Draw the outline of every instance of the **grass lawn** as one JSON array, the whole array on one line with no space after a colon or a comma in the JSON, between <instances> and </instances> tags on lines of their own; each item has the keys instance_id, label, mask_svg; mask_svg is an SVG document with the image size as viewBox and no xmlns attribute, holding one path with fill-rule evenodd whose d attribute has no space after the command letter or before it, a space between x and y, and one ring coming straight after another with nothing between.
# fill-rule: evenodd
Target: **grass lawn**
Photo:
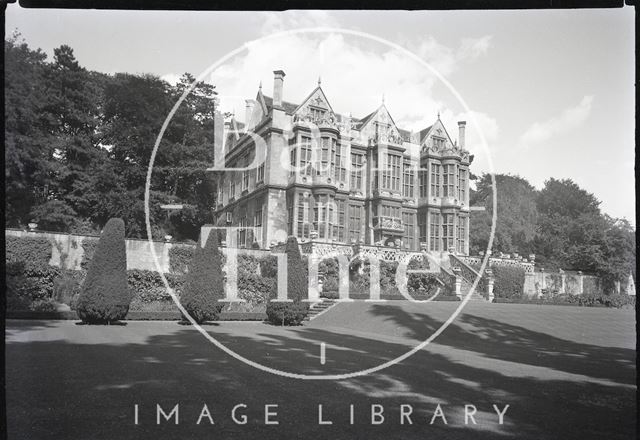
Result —
<instances>
[{"instance_id":1,"label":"grass lawn","mask_svg":"<svg viewBox=\"0 0 640 440\"><path fill-rule=\"evenodd\" d=\"M234 359L206 341L196 329L173 322L128 322L122 326L80 326L71 321L7 321L6 335L7 425L10 439L138 439L142 438L271 439L468 439L635 439L636 402L635 365L635 310L479 303L471 302L452 325L428 347L399 364L367 376L338 381L312 381L289 379L257 370ZM357 302L339 305L302 327L284 328L253 322L226 322L204 327L225 345L250 359L270 367L304 374L338 374L369 368L399 356L429 336L460 303L415 304L397 301L382 303ZM167 413L179 403L179 425L167 422L156 426L156 403ZM371 408L379 404L385 418L382 424L371 424ZM464 404L475 405L474 423L465 424ZM232 408L240 403L236 418L247 415L247 425L237 425L231 417ZM268 409L279 425L265 425L265 405L279 405ZM447 426L439 417L429 424L439 403L448 422ZM499 424L493 403L501 410L508 404L503 425ZM333 425L318 425L318 405L323 404L323 420L331 420ZM196 424L205 403L215 424L206 417ZM319 345L326 344L326 362L322 366ZM411 424L400 415L411 406ZM138 404L139 425L134 424L134 404Z\"/></svg>"}]
</instances>

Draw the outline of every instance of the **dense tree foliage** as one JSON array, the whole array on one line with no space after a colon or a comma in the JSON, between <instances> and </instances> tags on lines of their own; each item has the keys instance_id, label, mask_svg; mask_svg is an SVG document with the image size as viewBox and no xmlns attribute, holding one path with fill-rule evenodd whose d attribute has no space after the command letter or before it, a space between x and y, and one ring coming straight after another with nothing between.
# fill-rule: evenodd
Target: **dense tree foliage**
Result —
<instances>
[{"instance_id":1,"label":"dense tree foliage","mask_svg":"<svg viewBox=\"0 0 640 440\"><path fill-rule=\"evenodd\" d=\"M559 180L552 178L546 181L542 189L538 191L523 178L509 175L496 175L497 211L496 230L493 245L493 252L516 253L526 256L531 253L536 253L536 263L546 269L580 270L599 274L605 282L605 289L611 291L616 281L625 281L631 272L635 277L636 240L635 230L626 220L614 219L601 213L598 199L569 179ZM476 189L471 196L471 205L486 207L484 211L472 213L470 230L471 248L472 253L487 249L493 209L493 194L490 175L485 174L478 180Z\"/></svg>"},{"instance_id":2,"label":"dense tree foliage","mask_svg":"<svg viewBox=\"0 0 640 440\"><path fill-rule=\"evenodd\" d=\"M186 73L175 87L155 76L123 74L108 75L84 69L69 46L62 46L54 50L53 60L49 62L41 50L32 50L17 34L5 41L5 142L6 226L22 227L34 219L43 230L84 233L99 232L109 218L118 217L125 221L127 237L146 237L144 217L144 185L152 150L165 118L178 99L196 80ZM161 237L169 233L178 239L197 239L200 226L209 221L211 196L215 193L205 171L213 162L213 127L216 109L216 87L198 82L180 106L168 127L156 156L151 189L151 213L154 236ZM160 209L160 204L182 204L184 209L169 214Z\"/></svg>"}]
</instances>

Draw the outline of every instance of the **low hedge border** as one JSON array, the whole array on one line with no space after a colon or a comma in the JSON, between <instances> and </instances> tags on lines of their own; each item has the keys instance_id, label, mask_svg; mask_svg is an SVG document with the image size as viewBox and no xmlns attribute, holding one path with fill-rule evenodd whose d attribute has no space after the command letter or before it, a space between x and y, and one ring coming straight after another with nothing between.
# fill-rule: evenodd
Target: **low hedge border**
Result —
<instances>
[{"instance_id":1,"label":"low hedge border","mask_svg":"<svg viewBox=\"0 0 640 440\"><path fill-rule=\"evenodd\" d=\"M629 297L622 295L601 295L563 295L561 296L546 298L504 298L494 298L493 303L516 304L551 305L582 307L595 307L616 308L635 307L635 297Z\"/></svg>"},{"instance_id":2,"label":"low hedge border","mask_svg":"<svg viewBox=\"0 0 640 440\"><path fill-rule=\"evenodd\" d=\"M10 311L6 312L6 319L39 320L80 320L75 311L57 312ZM160 312L130 311L127 315L124 321L177 321L181 320L181 316L180 312ZM264 321L266 318L266 313L221 312L219 321Z\"/></svg>"}]
</instances>

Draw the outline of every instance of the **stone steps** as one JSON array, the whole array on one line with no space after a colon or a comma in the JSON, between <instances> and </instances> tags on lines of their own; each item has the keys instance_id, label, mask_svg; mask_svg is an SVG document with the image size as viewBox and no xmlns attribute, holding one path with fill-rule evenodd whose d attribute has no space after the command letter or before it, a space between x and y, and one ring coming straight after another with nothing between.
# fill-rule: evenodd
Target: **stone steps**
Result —
<instances>
[{"instance_id":1,"label":"stone steps","mask_svg":"<svg viewBox=\"0 0 640 440\"><path fill-rule=\"evenodd\" d=\"M464 279L461 285L461 289L462 297L464 298L471 288L472 284L465 280ZM477 288L476 289L473 294L470 298L469 300L472 301L487 301L480 293Z\"/></svg>"},{"instance_id":2,"label":"stone steps","mask_svg":"<svg viewBox=\"0 0 640 440\"><path fill-rule=\"evenodd\" d=\"M304 319L305 321L309 321L313 319L326 311L337 303L337 301L333 299L328 299L324 298L319 302L312 304L307 315Z\"/></svg>"}]
</instances>

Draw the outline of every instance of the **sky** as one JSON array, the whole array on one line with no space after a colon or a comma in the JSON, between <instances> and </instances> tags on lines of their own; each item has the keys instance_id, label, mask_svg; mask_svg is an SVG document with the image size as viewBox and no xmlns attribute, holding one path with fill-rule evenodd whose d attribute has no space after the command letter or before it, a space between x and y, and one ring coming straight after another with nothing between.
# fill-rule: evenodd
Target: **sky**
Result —
<instances>
[{"instance_id":1,"label":"sky","mask_svg":"<svg viewBox=\"0 0 640 440\"><path fill-rule=\"evenodd\" d=\"M319 78L334 111L362 118L384 102L399 128L417 131L432 124L439 114L453 140L458 138L457 120L467 120L467 147L475 156L472 173L495 172L522 176L539 189L549 177L571 179L600 199L603 212L635 222L634 136L635 132L635 83L634 8L585 10L467 11L334 11L222 12L29 10L9 3L6 13L6 35L17 29L32 48L40 48L51 57L55 46L70 45L82 67L103 72L152 73L174 82L184 71L198 76L232 51L238 52L202 78L218 87L222 110L234 111L240 121L244 119L244 100L254 98L261 82L265 94L272 95L274 70L285 70L284 99L298 104L316 87ZM372 38L334 31L283 33L295 29L320 27L357 31Z\"/></svg>"}]
</instances>

